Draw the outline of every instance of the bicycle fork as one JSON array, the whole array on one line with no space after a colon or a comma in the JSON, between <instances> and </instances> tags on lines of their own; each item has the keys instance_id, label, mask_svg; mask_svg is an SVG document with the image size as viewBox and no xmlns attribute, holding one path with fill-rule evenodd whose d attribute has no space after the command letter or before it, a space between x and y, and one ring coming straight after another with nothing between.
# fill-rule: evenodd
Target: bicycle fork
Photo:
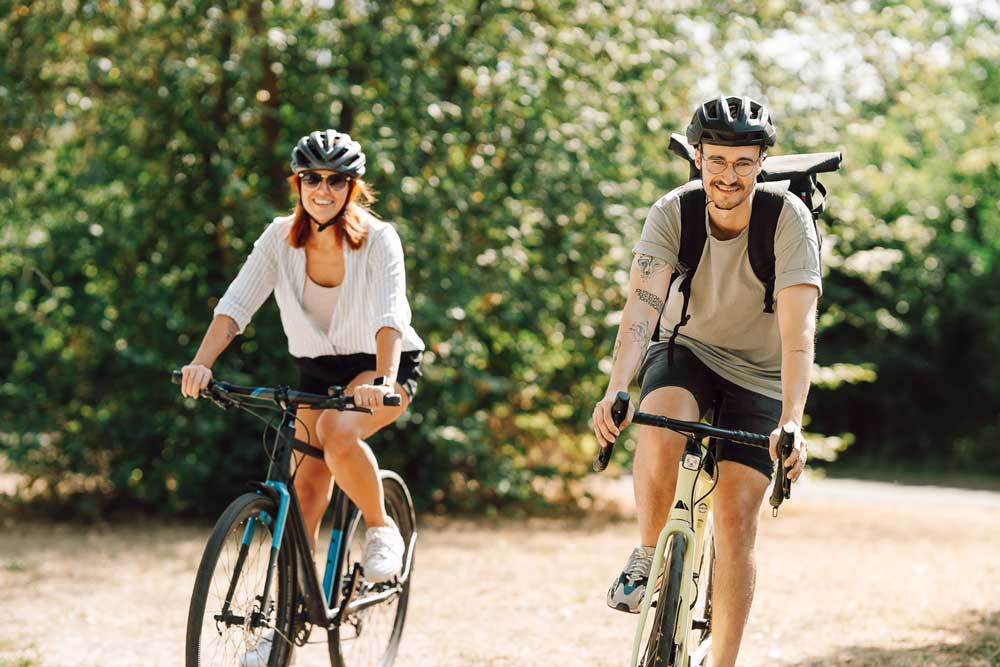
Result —
<instances>
[{"instance_id":1,"label":"bicycle fork","mask_svg":"<svg viewBox=\"0 0 1000 667\"><path fill-rule=\"evenodd\" d=\"M637 624L630 663L631 667L638 667L643 635L649 611L653 603L655 583L663 573L665 549L670 536L677 535L685 541L686 545L681 581L680 602L677 621L677 631L671 639L678 649L672 664L686 667L687 657L687 635L690 625L694 583L693 571L696 555L700 556L703 549L695 539L702 534L707 521L709 506L704 499L700 500L697 516L690 504L704 494L705 482L699 479L704 452L702 446L689 437L678 470L674 500L668 519L658 537L647 585ZM692 495L692 490L700 495Z\"/></svg>"}]
</instances>

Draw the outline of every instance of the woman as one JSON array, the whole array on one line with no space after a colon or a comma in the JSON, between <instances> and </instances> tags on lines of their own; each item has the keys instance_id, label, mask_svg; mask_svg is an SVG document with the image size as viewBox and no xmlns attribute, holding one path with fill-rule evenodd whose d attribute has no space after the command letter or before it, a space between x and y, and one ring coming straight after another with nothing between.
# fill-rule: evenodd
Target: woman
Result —
<instances>
[{"instance_id":1,"label":"woman","mask_svg":"<svg viewBox=\"0 0 1000 667\"><path fill-rule=\"evenodd\" d=\"M300 371L299 390L326 395L328 386L342 385L358 406L370 408L374 413L300 410L295 435L324 449L324 461L306 457L299 465L294 484L314 548L323 514L331 497L333 478L361 510L368 527L362 557L365 577L371 581L386 581L400 571L405 547L398 529L386 513L376 459L364 440L401 416L415 394L423 342L410 325L411 313L406 297L402 246L395 229L368 210L374 194L363 180L366 159L359 144L348 135L330 129L303 136L292 151L290 182L300 196L294 214L274 220L255 243L253 251L215 309L214 318L195 357L183 370L182 394L195 399L212 378L211 365L241 331L273 290L291 353ZM403 399L399 407L382 406L384 395L398 393Z\"/></svg>"}]
</instances>

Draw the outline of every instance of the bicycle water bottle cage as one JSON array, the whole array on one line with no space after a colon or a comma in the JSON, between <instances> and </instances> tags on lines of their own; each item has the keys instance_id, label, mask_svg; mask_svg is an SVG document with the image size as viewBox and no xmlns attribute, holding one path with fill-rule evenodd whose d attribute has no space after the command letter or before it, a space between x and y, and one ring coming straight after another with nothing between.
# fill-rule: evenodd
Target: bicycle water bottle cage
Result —
<instances>
[{"instance_id":1,"label":"bicycle water bottle cage","mask_svg":"<svg viewBox=\"0 0 1000 667\"><path fill-rule=\"evenodd\" d=\"M340 398L344 396L345 390L343 386L329 386L327 392L329 397Z\"/></svg>"}]
</instances>

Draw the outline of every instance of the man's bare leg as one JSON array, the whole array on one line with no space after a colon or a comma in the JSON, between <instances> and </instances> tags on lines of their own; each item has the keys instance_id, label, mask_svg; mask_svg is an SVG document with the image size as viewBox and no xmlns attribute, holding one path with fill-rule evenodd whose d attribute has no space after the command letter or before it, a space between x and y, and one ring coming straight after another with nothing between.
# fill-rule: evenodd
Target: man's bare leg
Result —
<instances>
[{"instance_id":1,"label":"man's bare leg","mask_svg":"<svg viewBox=\"0 0 1000 667\"><path fill-rule=\"evenodd\" d=\"M760 472L742 464L730 461L720 461L719 466L719 482L714 493L714 532L716 551L713 591L713 619L712 667L735 667L740 644L753 599L755 579L755 542L761 504L769 483Z\"/></svg>"}]
</instances>

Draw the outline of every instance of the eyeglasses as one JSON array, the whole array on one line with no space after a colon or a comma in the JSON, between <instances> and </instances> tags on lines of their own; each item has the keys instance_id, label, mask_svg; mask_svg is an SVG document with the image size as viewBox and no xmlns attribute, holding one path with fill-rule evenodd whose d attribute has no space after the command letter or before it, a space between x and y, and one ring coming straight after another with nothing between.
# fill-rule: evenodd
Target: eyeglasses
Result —
<instances>
[{"instance_id":1,"label":"eyeglasses","mask_svg":"<svg viewBox=\"0 0 1000 667\"><path fill-rule=\"evenodd\" d=\"M325 177L326 182L330 189L339 191L345 189L349 183L353 181L353 177L345 174L334 173ZM315 172L304 171L298 174L300 179L303 184L310 188L318 188L325 178L322 175Z\"/></svg>"},{"instance_id":2,"label":"eyeglasses","mask_svg":"<svg viewBox=\"0 0 1000 667\"><path fill-rule=\"evenodd\" d=\"M730 162L720 157L705 158L709 172L713 174L720 174L727 170L728 164L732 164L734 170L737 175L741 177L750 176L757 161L745 158Z\"/></svg>"}]
</instances>

